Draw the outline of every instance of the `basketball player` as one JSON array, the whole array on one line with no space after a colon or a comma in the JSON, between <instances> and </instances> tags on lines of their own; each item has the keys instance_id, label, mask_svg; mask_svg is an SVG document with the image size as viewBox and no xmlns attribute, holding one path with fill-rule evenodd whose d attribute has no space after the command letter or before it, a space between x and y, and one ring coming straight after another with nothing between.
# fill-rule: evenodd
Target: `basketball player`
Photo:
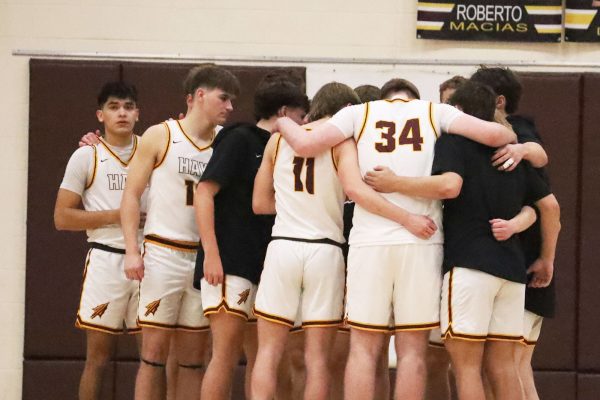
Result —
<instances>
[{"instance_id":1,"label":"basketball player","mask_svg":"<svg viewBox=\"0 0 600 400\"><path fill-rule=\"evenodd\" d=\"M218 125L224 123L232 109L232 101L239 92L239 81L229 71L216 66L209 65L193 68L186 80L192 87L191 106L185 118L152 126L145 133L138 152L131 164L131 169L121 204L121 216L126 248L125 263L127 278L140 281L140 301L137 320L142 328L143 342L140 367L136 381L135 399L163 398L158 382L165 382L165 368L171 336L175 333L179 368L176 395L178 399L197 398L200 391L203 353L208 335L208 321L202 313L201 294L192 285L199 235L194 219L194 190L212 154L212 145ZM139 222L139 201L141 193L149 183L150 187L148 198L148 215L144 230L143 258L139 254L139 243L133 229Z\"/></svg>"},{"instance_id":2,"label":"basketball player","mask_svg":"<svg viewBox=\"0 0 600 400\"><path fill-rule=\"evenodd\" d=\"M484 363L496 399L521 398L521 388L514 362L514 353L522 338L523 314L525 287L525 262L517 239L508 239L512 232L525 230L535 219L526 216L511 233L505 234L506 220L517 214L522 205L531 201L540 207L542 224L546 228L549 253L543 255L553 259L559 227L558 206L546 185L528 164L509 174L497 171L488 162L495 150L458 137L444 137L437 143L433 172L440 175L422 178L403 177L398 180L396 188L409 195L427 198L453 198L445 202L444 211L445 248L444 265L444 283L442 295L442 330L446 338L445 344L451 356L460 399L479 399L484 397L481 369ZM450 101L462 107L464 111L485 119L493 119L495 95L490 88L475 82L467 82L457 89ZM542 286L549 284L552 274L552 260L549 268L530 269L534 275L531 285Z\"/></svg>"},{"instance_id":3,"label":"basketball player","mask_svg":"<svg viewBox=\"0 0 600 400\"><path fill-rule=\"evenodd\" d=\"M357 206L350 241L347 290L347 309L348 321L351 326L351 348L346 374L345 390L347 399L359 399L372 398L374 390L375 365L383 344L392 308L395 321L397 361L396 397L406 399L419 399L423 397L425 382L425 356L429 330L439 325L439 296L441 283L442 235L438 230L426 240L419 239L402 225L376 216ZM432 103L415 99L415 86L404 80L392 80L382 88L382 96L390 99L344 108L329 121L316 128L310 135L287 118L278 120L279 131L300 157L310 157L352 136L356 138L360 169L363 174L377 165L383 164L415 176L427 176L430 172L433 159L433 146L438 135L442 131L461 134L490 145L503 145L515 139L514 133L499 124L483 121L465 114L448 105ZM414 213L429 214L433 221L441 225L441 206L439 202L411 198L395 194L383 194L386 198ZM414 279L420 284L410 284Z\"/></svg>"},{"instance_id":4,"label":"basketball player","mask_svg":"<svg viewBox=\"0 0 600 400\"><path fill-rule=\"evenodd\" d=\"M306 113L308 99L298 86L282 76L266 76L255 92L255 112L258 124L236 124L223 130L219 135L213 155L197 188L195 198L196 215L204 251L199 252L196 266L197 278L200 282L205 315L209 318L213 340L212 355L202 386L202 397L209 399L229 399L234 372L240 357L245 334L246 322L251 315L254 297L273 223L272 217L257 216L252 213L252 194L255 174L258 169L265 146L271 134L278 116L289 116L300 123ZM247 353L247 370L251 372L253 364L252 353Z\"/></svg>"},{"instance_id":5,"label":"basketball player","mask_svg":"<svg viewBox=\"0 0 600 400\"><path fill-rule=\"evenodd\" d=\"M467 81L467 79L459 75L457 75L441 83L439 87L440 103L448 103L448 101L451 96L460 85Z\"/></svg>"},{"instance_id":6,"label":"basketball player","mask_svg":"<svg viewBox=\"0 0 600 400\"><path fill-rule=\"evenodd\" d=\"M492 68L482 67L472 76L473 80L486 84L492 88L497 95L496 106L496 113L506 118L517 134L519 144L506 146L506 152L513 152L507 155L516 161L519 160L519 152L524 153L523 158L529 160L533 158L532 164L542 179L549 185L549 180L544 167L547 161L547 157L542 147L541 141L533 121L522 116L516 115L522 91L522 87L518 75L507 68ZM555 288L553 280L548 287L542 288L527 287L525 297L524 342L524 346L519 348L516 356L517 360L519 373L527 400L537 400L538 396L533 377L531 362L536 343L539 337L543 318L553 317L555 310ZM539 258L541 254L548 251L541 247L545 242L541 240L541 233L539 220L532 227L519 235L523 248L527 265L538 265L544 261ZM539 153L536 161L535 153ZM499 157L497 153L494 158Z\"/></svg>"},{"instance_id":7,"label":"basketball player","mask_svg":"<svg viewBox=\"0 0 600 400\"><path fill-rule=\"evenodd\" d=\"M381 99L381 89L376 86L368 84L364 84L366 85L361 85L353 89L360 99L362 103L379 100Z\"/></svg>"},{"instance_id":8,"label":"basketball player","mask_svg":"<svg viewBox=\"0 0 600 400\"><path fill-rule=\"evenodd\" d=\"M104 136L96 145L81 147L71 156L57 196L54 217L57 230L87 231L90 247L85 264L84 279L79 309L77 315L76 326L86 330L87 349L86 361L79 388L79 399L99 399L104 372L113 352L117 334L123 333L125 327L128 333L140 333L136 321L136 313L138 298L138 285L124 277L124 240L120 227L119 208L130 161L137 149L137 137L132 133L139 114L136 87L123 82L110 82L103 86L98 96L97 119L104 125ZM137 227L134 234L142 234Z\"/></svg>"}]
</instances>

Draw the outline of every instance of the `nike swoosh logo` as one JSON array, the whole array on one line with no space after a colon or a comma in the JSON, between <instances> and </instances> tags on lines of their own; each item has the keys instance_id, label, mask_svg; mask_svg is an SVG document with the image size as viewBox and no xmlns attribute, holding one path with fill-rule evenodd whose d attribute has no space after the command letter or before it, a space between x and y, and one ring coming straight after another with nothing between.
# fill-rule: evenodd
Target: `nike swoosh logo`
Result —
<instances>
[{"instance_id":1,"label":"nike swoosh logo","mask_svg":"<svg viewBox=\"0 0 600 400\"><path fill-rule=\"evenodd\" d=\"M256 158L261 158L262 156L262 154L256 154L256 156L255 154Z\"/></svg>"},{"instance_id":2,"label":"nike swoosh logo","mask_svg":"<svg viewBox=\"0 0 600 400\"><path fill-rule=\"evenodd\" d=\"M182 141L177 141L173 140L172 143L175 144L179 143Z\"/></svg>"},{"instance_id":3,"label":"nike swoosh logo","mask_svg":"<svg viewBox=\"0 0 600 400\"><path fill-rule=\"evenodd\" d=\"M108 160L108 158L100 160L100 162L104 162Z\"/></svg>"}]
</instances>

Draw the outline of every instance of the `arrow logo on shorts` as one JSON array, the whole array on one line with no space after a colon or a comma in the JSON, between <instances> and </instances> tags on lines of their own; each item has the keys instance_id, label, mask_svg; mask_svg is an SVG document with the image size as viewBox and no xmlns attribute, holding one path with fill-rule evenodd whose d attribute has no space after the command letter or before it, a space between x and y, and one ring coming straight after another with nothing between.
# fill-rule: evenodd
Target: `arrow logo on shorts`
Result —
<instances>
[{"instance_id":1,"label":"arrow logo on shorts","mask_svg":"<svg viewBox=\"0 0 600 400\"><path fill-rule=\"evenodd\" d=\"M92 309L93 312L91 316L91 319L94 319L96 317L102 318L103 315L106 311L108 307L109 303L107 302L108 303L101 304L93 308Z\"/></svg>"},{"instance_id":2,"label":"arrow logo on shorts","mask_svg":"<svg viewBox=\"0 0 600 400\"><path fill-rule=\"evenodd\" d=\"M146 305L146 311L144 315L147 316L151 314L154 315L159 307L161 299L154 301Z\"/></svg>"},{"instance_id":3,"label":"arrow logo on shorts","mask_svg":"<svg viewBox=\"0 0 600 400\"><path fill-rule=\"evenodd\" d=\"M237 304L240 305L247 302L250 293L250 289L247 289L238 294L239 298Z\"/></svg>"}]
</instances>

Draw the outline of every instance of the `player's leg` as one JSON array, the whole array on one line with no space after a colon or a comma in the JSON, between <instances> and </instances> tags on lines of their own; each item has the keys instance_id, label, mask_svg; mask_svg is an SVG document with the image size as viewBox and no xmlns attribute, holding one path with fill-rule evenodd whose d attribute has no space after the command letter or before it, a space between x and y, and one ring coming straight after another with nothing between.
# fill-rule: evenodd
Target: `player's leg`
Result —
<instances>
[{"instance_id":1,"label":"player's leg","mask_svg":"<svg viewBox=\"0 0 600 400\"><path fill-rule=\"evenodd\" d=\"M449 379L450 359L441 339L441 334L439 329L433 329L430 334L429 342L429 346L426 358L427 368L427 372L426 399L437 400L450 400L450 388Z\"/></svg>"},{"instance_id":2,"label":"player's leg","mask_svg":"<svg viewBox=\"0 0 600 400\"><path fill-rule=\"evenodd\" d=\"M523 337L523 331L525 296L525 284L502 280L503 282L494 299L493 309L489 325L488 341L485 347L485 355L484 359L486 372L491 385L495 400L504 400L521 398L522 392L515 356L516 347L521 345Z\"/></svg>"},{"instance_id":3,"label":"player's leg","mask_svg":"<svg viewBox=\"0 0 600 400\"><path fill-rule=\"evenodd\" d=\"M441 266L443 258L443 250L441 245L399 245L392 248L395 272L394 281L393 308L397 364L395 392L396 398L405 399L422 399L424 395L427 375L426 359L430 330L439 326L440 316L440 296L442 283L441 274Z\"/></svg>"},{"instance_id":4,"label":"player's leg","mask_svg":"<svg viewBox=\"0 0 600 400\"><path fill-rule=\"evenodd\" d=\"M193 332L178 330L174 336L176 337L175 341L177 368L176 400L196 400L200 392L205 368L204 361L205 353L209 335L209 331Z\"/></svg>"},{"instance_id":5,"label":"player's leg","mask_svg":"<svg viewBox=\"0 0 600 400\"><path fill-rule=\"evenodd\" d=\"M305 329L305 336L306 340L305 349L306 377L306 385L304 399L328 399L331 376L329 368L329 361L333 345L337 327L333 326L332 327L316 328L309 328Z\"/></svg>"},{"instance_id":6,"label":"player's leg","mask_svg":"<svg viewBox=\"0 0 600 400\"><path fill-rule=\"evenodd\" d=\"M166 396L167 400L176 400L177 387L178 365L177 357L176 344L176 335L173 335L170 342L169 356L168 356L166 368Z\"/></svg>"},{"instance_id":7,"label":"player's leg","mask_svg":"<svg viewBox=\"0 0 600 400\"><path fill-rule=\"evenodd\" d=\"M449 353L452 361L452 365L457 386L458 396L460 400L480 400L485 399L485 394L482 379L482 364L485 341L469 341L461 339L456 339L447 337L445 341L445 346Z\"/></svg>"},{"instance_id":8,"label":"player's leg","mask_svg":"<svg viewBox=\"0 0 600 400\"><path fill-rule=\"evenodd\" d=\"M143 337L140 361L140 365L136 379L135 390L135 400L159 400L164 398L166 394L166 373L165 371L167 358L169 351L170 341L173 331L168 329L153 328L145 326L141 328Z\"/></svg>"},{"instance_id":9,"label":"player's leg","mask_svg":"<svg viewBox=\"0 0 600 400\"><path fill-rule=\"evenodd\" d=\"M347 321L351 328L350 337L350 347L344 382L344 396L346 400L359 399L373 399L375 388L376 365L388 336L394 283L393 278L394 269L390 267L391 263L392 249L387 246L378 246L356 247L351 246L348 258L347 293Z\"/></svg>"},{"instance_id":10,"label":"player's leg","mask_svg":"<svg viewBox=\"0 0 600 400\"><path fill-rule=\"evenodd\" d=\"M344 398L347 400L357 400L372 399L375 391L375 385L376 365L379 358L387 336L384 331L376 332L358 329L352 327L350 335L350 350L345 374L344 391Z\"/></svg>"},{"instance_id":11,"label":"player's leg","mask_svg":"<svg viewBox=\"0 0 600 400\"><path fill-rule=\"evenodd\" d=\"M536 388L534 378L532 365L531 363L533 355L535 349L535 345L525 345L521 350L521 356L519 360L516 361L520 362L518 366L519 374L523 387L525 400L539 400L539 396Z\"/></svg>"},{"instance_id":12,"label":"player's leg","mask_svg":"<svg viewBox=\"0 0 600 400\"><path fill-rule=\"evenodd\" d=\"M116 340L116 336L108 333L91 330L86 330L86 337L87 342L86 347L86 360L84 370L80 380L79 393L79 399L84 400L95 400L99 399L101 386L106 367L109 363L113 353Z\"/></svg>"},{"instance_id":13,"label":"player's leg","mask_svg":"<svg viewBox=\"0 0 600 400\"><path fill-rule=\"evenodd\" d=\"M278 369L281 358L285 350L286 340L289 333L289 325L273 322L259 317L257 322L258 338L258 349L255 367L253 371L251 387L252 396L252 400L271 399L274 397L276 392Z\"/></svg>"},{"instance_id":14,"label":"player's leg","mask_svg":"<svg viewBox=\"0 0 600 400\"><path fill-rule=\"evenodd\" d=\"M255 363L258 349L258 344L257 327L256 318L254 317L253 319L249 320L245 330L243 349L246 361L245 371L244 390L246 398L250 399L251 393L251 380L253 368Z\"/></svg>"},{"instance_id":15,"label":"player's leg","mask_svg":"<svg viewBox=\"0 0 600 400\"><path fill-rule=\"evenodd\" d=\"M400 331L395 334L395 345L397 357L397 366L395 390L395 398L400 399L420 399L424 398L426 377L426 364L425 360L428 344L429 330L423 330L421 331Z\"/></svg>"},{"instance_id":16,"label":"player's leg","mask_svg":"<svg viewBox=\"0 0 600 400\"><path fill-rule=\"evenodd\" d=\"M306 369L304 357L305 333L302 328L293 328L287 338L285 349L281 359L277 373L277 385L276 389L275 400L302 400L304 396L304 390L306 382Z\"/></svg>"},{"instance_id":17,"label":"player's leg","mask_svg":"<svg viewBox=\"0 0 600 400\"><path fill-rule=\"evenodd\" d=\"M389 345L391 337L391 334L386 334L386 338L376 366L375 399L390 399L390 379L389 356Z\"/></svg>"},{"instance_id":18,"label":"player's leg","mask_svg":"<svg viewBox=\"0 0 600 400\"><path fill-rule=\"evenodd\" d=\"M343 384L344 376L344 372L348 358L350 337L348 328L343 328L346 330L339 329L336 335L330 360L330 368L332 377L331 380L330 396L331 400L342 400L344 395L344 388Z\"/></svg>"}]
</instances>

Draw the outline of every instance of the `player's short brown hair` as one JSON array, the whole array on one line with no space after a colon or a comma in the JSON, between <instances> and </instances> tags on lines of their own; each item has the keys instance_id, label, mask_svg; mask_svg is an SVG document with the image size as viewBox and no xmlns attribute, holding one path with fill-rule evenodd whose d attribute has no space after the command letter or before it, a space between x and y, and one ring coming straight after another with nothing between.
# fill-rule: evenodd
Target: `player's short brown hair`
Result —
<instances>
[{"instance_id":1,"label":"player's short brown hair","mask_svg":"<svg viewBox=\"0 0 600 400\"><path fill-rule=\"evenodd\" d=\"M254 97L254 113L256 120L267 119L277 114L280 108L286 106L288 107L301 108L308 112L309 106L309 101L301 85L303 81L293 79L288 73L278 74L268 73L261 81L258 85Z\"/></svg>"},{"instance_id":2,"label":"player's short brown hair","mask_svg":"<svg viewBox=\"0 0 600 400\"><path fill-rule=\"evenodd\" d=\"M353 105L361 103L360 99L353 89L346 85L338 82L330 82L321 87L314 96L311 103L311 108L307 118L311 121L313 121L333 115L349 104Z\"/></svg>"},{"instance_id":3,"label":"player's short brown hair","mask_svg":"<svg viewBox=\"0 0 600 400\"><path fill-rule=\"evenodd\" d=\"M201 64L191 69L184 80L183 87L185 94L193 96L197 89L201 87L211 90L217 88L237 97L240 92L240 85L239 81L235 75L229 71L221 67L214 64Z\"/></svg>"},{"instance_id":4,"label":"player's short brown hair","mask_svg":"<svg viewBox=\"0 0 600 400\"><path fill-rule=\"evenodd\" d=\"M439 89L440 97L444 91L450 89L456 89L467 81L467 78L464 77L459 75L456 75L440 84Z\"/></svg>"},{"instance_id":5,"label":"player's short brown hair","mask_svg":"<svg viewBox=\"0 0 600 400\"><path fill-rule=\"evenodd\" d=\"M405 79L399 78L394 78L385 83L381 89L381 98L384 99L388 98L391 94L402 91L408 92L412 97L416 99L420 99L420 95L419 91L415 85L409 81Z\"/></svg>"},{"instance_id":6,"label":"player's short brown hair","mask_svg":"<svg viewBox=\"0 0 600 400\"><path fill-rule=\"evenodd\" d=\"M354 88L354 90L363 104L370 101L381 100L381 89L373 85L365 84Z\"/></svg>"},{"instance_id":7,"label":"player's short brown hair","mask_svg":"<svg viewBox=\"0 0 600 400\"><path fill-rule=\"evenodd\" d=\"M492 88L485 84L478 82L469 80L460 85L451 96L448 102L452 105L459 107L465 113L487 121L493 121L494 119L496 100L496 95Z\"/></svg>"}]
</instances>

